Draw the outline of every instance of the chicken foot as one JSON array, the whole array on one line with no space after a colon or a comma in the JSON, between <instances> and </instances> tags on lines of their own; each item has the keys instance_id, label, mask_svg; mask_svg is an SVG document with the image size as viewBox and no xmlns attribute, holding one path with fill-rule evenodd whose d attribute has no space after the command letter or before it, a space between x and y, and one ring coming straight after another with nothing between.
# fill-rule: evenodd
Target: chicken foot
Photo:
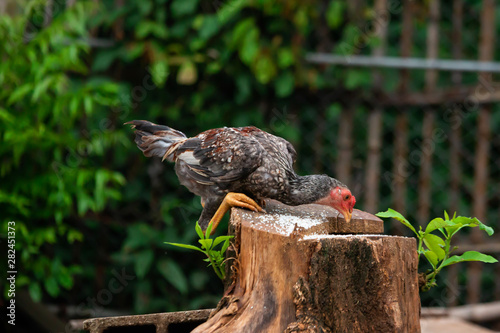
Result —
<instances>
[{"instance_id":1,"label":"chicken foot","mask_svg":"<svg viewBox=\"0 0 500 333\"><path fill-rule=\"evenodd\" d=\"M226 212L232 207L236 207L245 208L257 212L265 212L253 199L244 194L240 193L228 192L223 201L212 218L209 223L212 227L211 234L213 235L216 229Z\"/></svg>"}]
</instances>

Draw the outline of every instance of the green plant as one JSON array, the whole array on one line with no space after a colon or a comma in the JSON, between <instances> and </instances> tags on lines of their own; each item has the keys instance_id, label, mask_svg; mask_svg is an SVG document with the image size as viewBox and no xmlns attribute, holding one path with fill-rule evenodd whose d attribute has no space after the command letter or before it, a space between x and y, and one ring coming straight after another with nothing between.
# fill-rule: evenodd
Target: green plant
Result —
<instances>
[{"instance_id":1,"label":"green plant","mask_svg":"<svg viewBox=\"0 0 500 333\"><path fill-rule=\"evenodd\" d=\"M16 221L16 238L17 264L23 268L19 273L16 283L18 288L29 288L30 295L36 301L41 301L44 292L55 299L74 287L74 275L85 274L79 260L74 260L70 249L77 248L85 239L83 223L78 221L90 213L103 212L108 205L121 199L121 189L125 182L123 175L110 165L106 166L104 160L108 158L108 149L121 145L128 145L129 141L123 133L116 132L105 126L99 126L109 110L120 103L120 85L107 79L90 76L87 65L90 47L86 42L88 38L88 21L97 7L90 2L80 2L62 12L56 11L51 24L44 27L36 25L44 11L39 11L41 2L29 1L20 13L15 15L0 15L0 127L0 180L2 185L0 191L0 206L2 225L1 239L6 236L7 221Z\"/></svg>"},{"instance_id":2,"label":"green plant","mask_svg":"<svg viewBox=\"0 0 500 333\"><path fill-rule=\"evenodd\" d=\"M469 251L465 252L461 255L456 255L450 256L452 252L459 247L451 247L451 239L459 230L465 227L478 227L483 230L490 236L494 233L493 229L484 224L476 218L472 218L454 215L451 220L445 210L444 215L445 219L441 218L435 218L428 223L424 230L420 226L418 232L406 218L398 212L389 208L386 212L380 212L376 214L378 217L389 218L393 218L399 221L415 233L418 240L418 246L417 251L419 255L424 255L433 269L420 275L424 277L424 283L422 287L422 291L427 291L436 285L436 276L444 267L464 261L478 261L488 263L494 263L498 261L491 256L475 251ZM437 230L445 237L443 238L432 233Z\"/></svg>"},{"instance_id":3,"label":"green plant","mask_svg":"<svg viewBox=\"0 0 500 333\"><path fill-rule=\"evenodd\" d=\"M198 241L202 245L198 247L192 245L178 243L164 242L167 244L179 247L198 251L203 253L208 257L203 261L209 262L209 266L213 267L214 271L221 280L224 280L226 276L225 261L225 253L230 244L230 239L234 237L229 235L223 236L219 236L214 239L210 238L212 228L212 224L209 224L205 233L202 230L197 221L195 228L196 232L200 238ZM223 244L220 250L215 250L215 247L223 242Z\"/></svg>"}]
</instances>

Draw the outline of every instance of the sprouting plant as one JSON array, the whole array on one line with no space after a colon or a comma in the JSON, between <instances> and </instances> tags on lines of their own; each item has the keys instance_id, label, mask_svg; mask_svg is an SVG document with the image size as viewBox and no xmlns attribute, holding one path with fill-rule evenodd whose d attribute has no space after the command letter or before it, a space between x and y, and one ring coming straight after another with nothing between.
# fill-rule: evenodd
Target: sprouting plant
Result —
<instances>
[{"instance_id":1,"label":"sprouting plant","mask_svg":"<svg viewBox=\"0 0 500 333\"><path fill-rule=\"evenodd\" d=\"M421 291L427 291L436 285L436 277L442 268L459 262L468 261L478 261L486 263L494 263L498 261L491 256L475 251L467 251L460 255L449 256L457 247L451 248L451 238L461 229L465 227L478 227L483 230L490 236L494 233L493 229L484 224L476 218L472 218L454 215L451 220L445 210L444 214L444 218L435 218L428 223L424 231L421 226L417 231L403 215L396 211L389 208L386 212L380 212L376 214L378 217L389 218L393 218L399 221L415 233L418 240L418 246L417 251L419 255L424 255L433 268L427 272L419 273L425 279ZM443 236L443 238L431 232L438 230Z\"/></svg>"},{"instance_id":2,"label":"sprouting plant","mask_svg":"<svg viewBox=\"0 0 500 333\"><path fill-rule=\"evenodd\" d=\"M187 244L164 242L167 244L179 247L198 251L203 253L208 257L203 261L210 262L208 266L212 266L219 279L224 280L226 276L225 261L225 253L230 244L230 240L234 237L229 235L223 236L219 236L214 239L210 238L212 228L212 224L209 224L205 233L204 234L197 221L196 224L195 229L200 239L197 241L202 245L199 247ZM220 250L216 250L215 247L222 243Z\"/></svg>"}]
</instances>

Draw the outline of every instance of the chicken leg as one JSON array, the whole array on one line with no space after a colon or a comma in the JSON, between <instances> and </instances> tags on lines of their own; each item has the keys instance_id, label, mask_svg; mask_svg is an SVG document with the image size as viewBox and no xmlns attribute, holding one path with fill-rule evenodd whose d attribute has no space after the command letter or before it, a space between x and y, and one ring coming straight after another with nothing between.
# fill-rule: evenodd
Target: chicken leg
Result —
<instances>
[{"instance_id":1,"label":"chicken leg","mask_svg":"<svg viewBox=\"0 0 500 333\"><path fill-rule=\"evenodd\" d=\"M226 212L232 207L237 207L246 208L253 211L260 212L264 211L256 202L245 194L239 193L229 192L225 197L217 210L211 219L209 223L212 227L211 234L213 235L216 229Z\"/></svg>"}]
</instances>

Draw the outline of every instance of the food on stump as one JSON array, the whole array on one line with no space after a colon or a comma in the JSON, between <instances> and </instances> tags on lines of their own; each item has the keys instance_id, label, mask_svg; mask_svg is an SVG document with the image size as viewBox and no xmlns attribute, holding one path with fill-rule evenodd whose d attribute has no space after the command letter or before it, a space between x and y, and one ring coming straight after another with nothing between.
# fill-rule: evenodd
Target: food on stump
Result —
<instances>
[{"instance_id":1,"label":"food on stump","mask_svg":"<svg viewBox=\"0 0 500 333\"><path fill-rule=\"evenodd\" d=\"M342 213L346 221L350 221L356 200L347 186L336 179L325 175L298 176L292 168L297 154L292 145L284 139L270 134L255 127L227 128L211 129L189 138L181 132L164 125L159 125L143 120L134 120L126 123L135 128L135 142L146 157L157 156L175 163L175 170L181 184L200 197L203 208L198 224L205 230L211 222L213 233L229 207L241 207L256 211L264 211L257 202L262 204L265 199L274 199L291 206L314 203L330 206Z\"/></svg>"}]
</instances>

